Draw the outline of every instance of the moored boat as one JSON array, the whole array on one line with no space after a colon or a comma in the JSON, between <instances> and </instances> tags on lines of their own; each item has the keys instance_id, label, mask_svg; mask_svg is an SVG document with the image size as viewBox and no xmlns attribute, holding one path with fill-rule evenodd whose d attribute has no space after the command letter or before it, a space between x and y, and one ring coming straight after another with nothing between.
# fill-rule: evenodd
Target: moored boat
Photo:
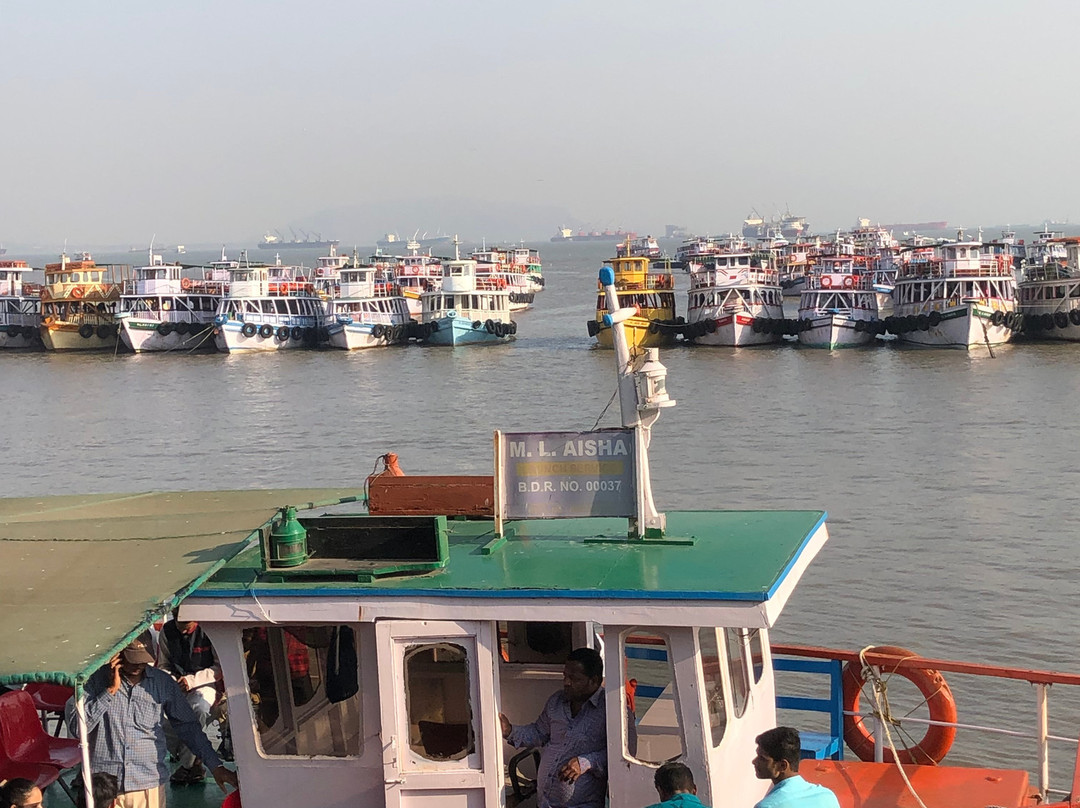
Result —
<instances>
[{"instance_id":1,"label":"moored boat","mask_svg":"<svg viewBox=\"0 0 1080 808\"><path fill-rule=\"evenodd\" d=\"M762 327L765 321L783 320L783 299L777 270L770 265L767 256L744 251L720 253L704 260L703 267L690 273L690 288L688 292L687 323L683 333L697 344L735 347L773 343L780 340L780 335Z\"/></svg>"},{"instance_id":2,"label":"moored boat","mask_svg":"<svg viewBox=\"0 0 1080 808\"><path fill-rule=\"evenodd\" d=\"M155 254L151 248L147 266L133 268L133 278L124 282L117 315L124 344L135 353L179 350L214 349L214 319L224 293L225 283L221 280L195 279L183 276L184 269L180 264L165 263L161 255Z\"/></svg>"},{"instance_id":3,"label":"moored boat","mask_svg":"<svg viewBox=\"0 0 1080 808\"><path fill-rule=\"evenodd\" d=\"M661 347L673 344L682 324L677 321L674 282L670 262L653 262L645 256L614 257L605 262L613 270L620 308L635 308L637 312L622 323L632 351L654 347ZM603 289L599 289L595 317L587 323L588 335L596 338L599 347L613 348L612 326L609 320Z\"/></svg>"},{"instance_id":4,"label":"moored boat","mask_svg":"<svg viewBox=\"0 0 1080 808\"><path fill-rule=\"evenodd\" d=\"M333 347L350 350L405 343L412 334L415 322L410 315L407 303L398 286L391 282L375 282L376 268L372 266L352 266L338 269L339 295L327 302L329 343Z\"/></svg>"},{"instance_id":5,"label":"moored boat","mask_svg":"<svg viewBox=\"0 0 1080 808\"><path fill-rule=\"evenodd\" d=\"M1017 328L1016 313L1016 282L1011 261L1006 255L983 255L980 242L962 240L962 233L959 240L935 246L922 246L902 249L893 296L894 302L892 322L886 322L889 331L897 335L900 342L925 347L948 347L968 349L984 346L991 348L1011 341Z\"/></svg>"},{"instance_id":6,"label":"moored boat","mask_svg":"<svg viewBox=\"0 0 1080 808\"><path fill-rule=\"evenodd\" d=\"M424 292L421 296L422 320L418 330L419 337L429 345L454 347L468 345L502 343L514 340L518 325L512 320L508 289L496 279L479 277L476 260L455 258L443 262L441 286L437 291Z\"/></svg>"},{"instance_id":7,"label":"moored boat","mask_svg":"<svg viewBox=\"0 0 1080 808\"><path fill-rule=\"evenodd\" d=\"M30 269L26 262L21 260L0 260L0 348L41 348L40 327L42 318L41 311L40 289L35 290L22 280L23 274Z\"/></svg>"},{"instance_id":8,"label":"moored boat","mask_svg":"<svg viewBox=\"0 0 1080 808\"><path fill-rule=\"evenodd\" d=\"M269 266L249 263L246 254L242 253L240 261L228 270L230 275L228 293L221 299L215 319L215 343L219 351L232 353L266 352L313 347L328 340L327 317L324 302L318 295L311 280L282 265Z\"/></svg>"},{"instance_id":9,"label":"moored boat","mask_svg":"<svg viewBox=\"0 0 1080 808\"><path fill-rule=\"evenodd\" d=\"M59 262L45 265L45 280L41 293L43 319L39 330L44 347L49 350L74 351L115 350L118 345L119 326L116 315L121 289L116 276L122 277L128 267L117 265L97 265L88 253L82 253L80 259L71 261L65 253Z\"/></svg>"},{"instance_id":10,"label":"moored boat","mask_svg":"<svg viewBox=\"0 0 1080 808\"><path fill-rule=\"evenodd\" d=\"M1060 237L1057 246L1064 250L1064 257L1060 260L1053 260L1025 263L1022 278L1018 284L1018 315L1023 318L1017 328L1024 330L1026 334L1042 339L1065 341L1080 341L1080 237Z\"/></svg>"},{"instance_id":11,"label":"moored boat","mask_svg":"<svg viewBox=\"0 0 1080 808\"><path fill-rule=\"evenodd\" d=\"M854 256L839 255L820 258L816 269L807 276L806 285L800 296L798 330L798 340L801 345L831 349L864 345L873 342L877 333L883 328L878 317L877 297L868 276L862 273L865 264L857 264Z\"/></svg>"}]
</instances>

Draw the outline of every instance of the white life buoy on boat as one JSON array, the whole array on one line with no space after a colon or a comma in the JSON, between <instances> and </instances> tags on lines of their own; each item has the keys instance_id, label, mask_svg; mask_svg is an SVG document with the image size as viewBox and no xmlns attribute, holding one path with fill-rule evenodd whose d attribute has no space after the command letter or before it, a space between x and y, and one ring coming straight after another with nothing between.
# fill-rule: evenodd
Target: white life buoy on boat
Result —
<instances>
[{"instance_id":1,"label":"white life buoy on boat","mask_svg":"<svg viewBox=\"0 0 1080 808\"><path fill-rule=\"evenodd\" d=\"M831 276L827 275L823 275L821 278L820 285L824 288L831 288L832 284L832 280Z\"/></svg>"},{"instance_id":2,"label":"white life buoy on boat","mask_svg":"<svg viewBox=\"0 0 1080 808\"><path fill-rule=\"evenodd\" d=\"M843 284L844 288L850 289L854 287L854 277L851 275L846 275L843 279Z\"/></svg>"}]
</instances>

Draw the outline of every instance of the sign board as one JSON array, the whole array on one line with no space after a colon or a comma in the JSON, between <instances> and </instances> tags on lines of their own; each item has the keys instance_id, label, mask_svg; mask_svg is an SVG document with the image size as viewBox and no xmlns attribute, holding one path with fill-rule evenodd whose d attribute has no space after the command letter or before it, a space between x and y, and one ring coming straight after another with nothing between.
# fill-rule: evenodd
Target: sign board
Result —
<instances>
[{"instance_id":1,"label":"sign board","mask_svg":"<svg viewBox=\"0 0 1080 808\"><path fill-rule=\"evenodd\" d=\"M633 518L637 514L635 430L619 428L580 432L496 433L496 484L502 519L571 518L594 516Z\"/></svg>"}]
</instances>

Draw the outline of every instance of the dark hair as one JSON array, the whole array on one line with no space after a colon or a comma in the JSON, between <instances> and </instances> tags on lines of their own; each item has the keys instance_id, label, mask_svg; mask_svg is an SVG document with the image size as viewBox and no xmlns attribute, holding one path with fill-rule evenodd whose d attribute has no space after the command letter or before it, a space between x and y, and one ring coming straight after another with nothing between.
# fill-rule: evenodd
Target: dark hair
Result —
<instances>
[{"instance_id":1,"label":"dark hair","mask_svg":"<svg viewBox=\"0 0 1080 808\"><path fill-rule=\"evenodd\" d=\"M691 770L684 764L677 762L669 762L660 766L654 774L654 784L659 794L664 798L668 798L679 792L695 792L696 788Z\"/></svg>"},{"instance_id":2,"label":"dark hair","mask_svg":"<svg viewBox=\"0 0 1080 808\"><path fill-rule=\"evenodd\" d=\"M119 787L117 777L109 773L99 772L93 774L91 778L92 791L95 808L108 808L119 795ZM86 808L85 791L81 784L81 778L76 778L77 791L76 808Z\"/></svg>"},{"instance_id":3,"label":"dark hair","mask_svg":"<svg viewBox=\"0 0 1080 808\"><path fill-rule=\"evenodd\" d=\"M591 679L603 679L603 663L600 653L594 649L583 647L572 650L567 658L568 662L572 661L580 663L587 677Z\"/></svg>"},{"instance_id":4,"label":"dark hair","mask_svg":"<svg viewBox=\"0 0 1080 808\"><path fill-rule=\"evenodd\" d=\"M798 730L792 727L776 727L757 736L755 740L757 744L769 757L778 762L782 760L787 761L794 771L798 771L801 754L801 742Z\"/></svg>"},{"instance_id":5,"label":"dark hair","mask_svg":"<svg viewBox=\"0 0 1080 808\"><path fill-rule=\"evenodd\" d=\"M0 805L4 808L9 808L13 805L21 805L30 794L35 787L35 783L31 780L23 778L12 778L4 783L0 788Z\"/></svg>"}]
</instances>

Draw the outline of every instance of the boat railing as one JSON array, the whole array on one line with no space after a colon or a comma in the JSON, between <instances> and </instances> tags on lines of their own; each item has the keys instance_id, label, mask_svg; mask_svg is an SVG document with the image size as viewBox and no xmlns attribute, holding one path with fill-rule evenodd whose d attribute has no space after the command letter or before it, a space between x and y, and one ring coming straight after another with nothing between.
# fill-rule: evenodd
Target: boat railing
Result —
<instances>
[{"instance_id":1,"label":"boat railing","mask_svg":"<svg viewBox=\"0 0 1080 808\"><path fill-rule=\"evenodd\" d=\"M995 726L985 723L933 720L912 715L880 714L876 710L856 711L844 709L844 698L833 683L828 700L818 700L817 708L819 712L832 713L839 707L843 715L867 719L880 727L882 721L887 721L895 733L904 734L904 725L939 726L1035 741L1038 788L1044 801L1050 793L1070 793L1069 789L1051 789L1050 784L1050 742L1070 745L1074 753L1070 758L1080 763L1080 757L1075 754L1078 748L1078 738L1051 734L1049 730L1049 688L1053 685L1080 685L1080 674L921 657L917 655L905 656L872 649L863 652L813 646L772 643L775 670L784 670L785 666L776 664L776 657L787 657L836 661L862 672L864 662L878 672L885 668L891 672L884 676L911 674L917 676L927 671L1026 683L1034 688L1032 730ZM884 733L875 730L875 760L881 762L884 757L884 747L880 740ZM1077 789L1079 765L1073 774L1072 793ZM965 706L965 714L970 714L971 709Z\"/></svg>"}]
</instances>

